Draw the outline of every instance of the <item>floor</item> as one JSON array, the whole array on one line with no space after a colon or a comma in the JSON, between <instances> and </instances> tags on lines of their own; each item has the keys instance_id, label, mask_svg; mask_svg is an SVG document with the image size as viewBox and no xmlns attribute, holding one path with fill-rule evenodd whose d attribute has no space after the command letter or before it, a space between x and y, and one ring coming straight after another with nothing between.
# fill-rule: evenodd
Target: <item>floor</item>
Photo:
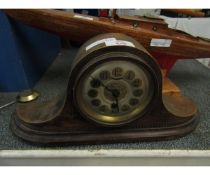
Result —
<instances>
[{"instance_id":1,"label":"floor","mask_svg":"<svg viewBox=\"0 0 210 175\"><path fill-rule=\"evenodd\" d=\"M175 65L170 73L169 78L175 82L181 89L184 95L191 97L197 104L199 109L200 117L201 117L200 122L196 130L190 134L182 138L170 141L143 142L111 144L98 145L72 146L65 146L58 145L52 148L38 146L30 144L20 139L13 135L9 128L10 118L15 109L15 104L11 105L0 110L0 149L9 150L13 149L17 150L28 149L71 149L76 150L85 149L89 150L96 149L166 149L171 150L175 149L181 150L185 149L198 150L206 150L210 149L210 79L210 69L204 66L196 60L179 60ZM63 50L58 56L51 66L47 71L43 77L37 84L34 89L38 90L41 94L41 98L38 99L40 103L44 103L60 93L60 92L65 90L65 86L68 81L68 75L72 60L76 54L78 48L73 48L70 50ZM12 93L0 93L0 106L14 100L17 94L16 92Z\"/></svg>"}]
</instances>

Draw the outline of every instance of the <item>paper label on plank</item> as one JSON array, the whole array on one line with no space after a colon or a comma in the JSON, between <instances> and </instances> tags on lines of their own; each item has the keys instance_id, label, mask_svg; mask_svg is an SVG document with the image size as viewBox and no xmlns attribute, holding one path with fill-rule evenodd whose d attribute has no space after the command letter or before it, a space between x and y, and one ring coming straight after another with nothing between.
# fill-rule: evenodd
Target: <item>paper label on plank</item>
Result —
<instances>
[{"instance_id":1,"label":"paper label on plank","mask_svg":"<svg viewBox=\"0 0 210 175\"><path fill-rule=\"evenodd\" d=\"M123 45L131 47L135 47L135 45L131 42L123 40L118 40L115 38L107 38L105 39L99 40L93 43L92 43L86 47L86 51L87 51L92 48L99 44L104 43L105 43L106 46L112 46Z\"/></svg>"},{"instance_id":2,"label":"paper label on plank","mask_svg":"<svg viewBox=\"0 0 210 175\"><path fill-rule=\"evenodd\" d=\"M150 46L155 47L170 47L172 42L172 40L170 39L154 39L154 37L151 41Z\"/></svg>"},{"instance_id":3,"label":"paper label on plank","mask_svg":"<svg viewBox=\"0 0 210 175\"><path fill-rule=\"evenodd\" d=\"M75 18L78 18L88 20L93 20L93 18L91 17L79 15L74 15Z\"/></svg>"}]
</instances>

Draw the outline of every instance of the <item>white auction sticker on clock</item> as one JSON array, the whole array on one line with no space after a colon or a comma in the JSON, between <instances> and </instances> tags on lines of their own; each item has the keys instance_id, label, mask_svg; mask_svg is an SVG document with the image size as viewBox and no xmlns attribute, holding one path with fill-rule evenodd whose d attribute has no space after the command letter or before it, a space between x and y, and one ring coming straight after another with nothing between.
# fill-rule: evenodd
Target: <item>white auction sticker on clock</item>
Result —
<instances>
[{"instance_id":1,"label":"white auction sticker on clock","mask_svg":"<svg viewBox=\"0 0 210 175\"><path fill-rule=\"evenodd\" d=\"M107 46L116 46L121 45L122 47L122 45L131 47L135 47L135 46L132 42L123 40L118 40L115 38L107 38L105 39L99 40L93 43L92 43L86 47L86 51L87 51L92 48L95 47L95 46L103 43Z\"/></svg>"},{"instance_id":2,"label":"white auction sticker on clock","mask_svg":"<svg viewBox=\"0 0 210 175\"><path fill-rule=\"evenodd\" d=\"M112 42L116 41L116 38L105 38L107 39L102 39L94 42L89 45L86 47L86 51L87 51L92 48L100 44L105 43L106 44L108 42Z\"/></svg>"},{"instance_id":3,"label":"white auction sticker on clock","mask_svg":"<svg viewBox=\"0 0 210 175\"><path fill-rule=\"evenodd\" d=\"M107 41L105 42L106 46L113 46L122 45L131 47L135 47L135 45L131 42L123 40L113 40L111 41Z\"/></svg>"},{"instance_id":4,"label":"white auction sticker on clock","mask_svg":"<svg viewBox=\"0 0 210 175\"><path fill-rule=\"evenodd\" d=\"M155 47L170 47L172 42L172 40L170 39L154 39L154 37L151 41L150 46Z\"/></svg>"}]
</instances>

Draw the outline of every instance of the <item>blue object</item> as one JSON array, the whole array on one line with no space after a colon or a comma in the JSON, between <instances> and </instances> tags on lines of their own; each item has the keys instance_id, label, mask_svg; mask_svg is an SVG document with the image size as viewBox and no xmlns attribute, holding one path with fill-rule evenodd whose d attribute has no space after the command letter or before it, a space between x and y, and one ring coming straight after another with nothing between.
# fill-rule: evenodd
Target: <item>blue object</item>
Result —
<instances>
[{"instance_id":1,"label":"blue object","mask_svg":"<svg viewBox=\"0 0 210 175\"><path fill-rule=\"evenodd\" d=\"M15 21L6 16L6 14L0 9L0 91L20 91L25 89L32 88L41 77L59 53L60 49L60 38L57 36L35 28L27 26L21 23Z\"/></svg>"}]
</instances>

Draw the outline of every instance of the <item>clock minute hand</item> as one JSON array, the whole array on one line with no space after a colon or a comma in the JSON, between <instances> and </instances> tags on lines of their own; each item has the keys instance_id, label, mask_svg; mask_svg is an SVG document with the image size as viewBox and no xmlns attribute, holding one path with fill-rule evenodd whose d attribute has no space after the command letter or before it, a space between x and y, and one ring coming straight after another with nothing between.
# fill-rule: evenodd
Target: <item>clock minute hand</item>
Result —
<instances>
[{"instance_id":1,"label":"clock minute hand","mask_svg":"<svg viewBox=\"0 0 210 175\"><path fill-rule=\"evenodd\" d=\"M113 97L115 98L116 104L118 111L119 113L119 102L118 98L120 94L120 93L117 89L113 89L112 92Z\"/></svg>"},{"instance_id":2,"label":"clock minute hand","mask_svg":"<svg viewBox=\"0 0 210 175\"><path fill-rule=\"evenodd\" d=\"M116 99L115 98L117 107L118 113L119 111L119 105L118 101L119 103L117 96Z\"/></svg>"}]
</instances>

